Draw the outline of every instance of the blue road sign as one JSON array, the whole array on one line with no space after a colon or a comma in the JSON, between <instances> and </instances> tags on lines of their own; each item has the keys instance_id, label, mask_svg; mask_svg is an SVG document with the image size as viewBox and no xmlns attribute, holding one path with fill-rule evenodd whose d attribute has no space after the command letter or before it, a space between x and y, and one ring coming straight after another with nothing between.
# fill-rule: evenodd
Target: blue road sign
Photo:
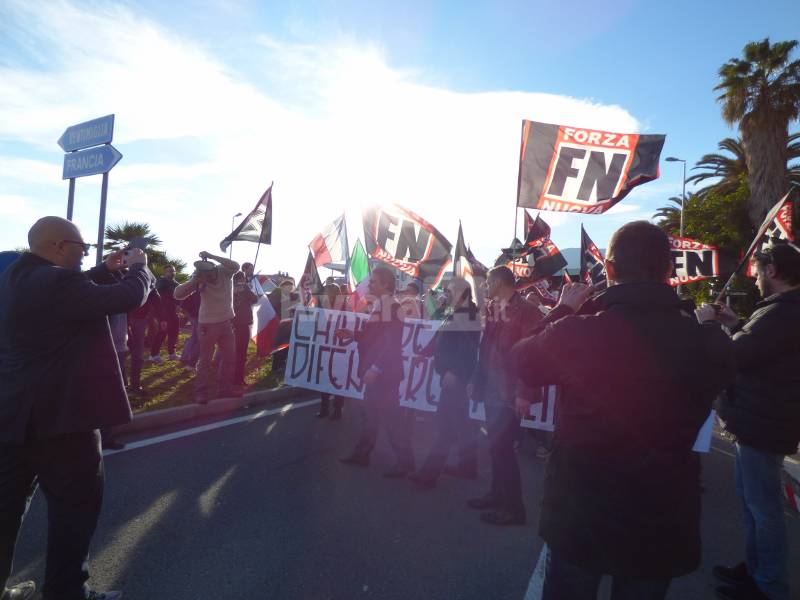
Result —
<instances>
[{"instance_id":1,"label":"blue road sign","mask_svg":"<svg viewBox=\"0 0 800 600\"><path fill-rule=\"evenodd\" d=\"M113 140L114 115L113 114L68 127L59 139L57 143L65 152L70 152L103 144L109 143Z\"/></svg>"},{"instance_id":2,"label":"blue road sign","mask_svg":"<svg viewBox=\"0 0 800 600\"><path fill-rule=\"evenodd\" d=\"M64 157L62 179L68 179L104 173L110 171L123 156L111 144L107 144L97 147L65 154Z\"/></svg>"}]
</instances>

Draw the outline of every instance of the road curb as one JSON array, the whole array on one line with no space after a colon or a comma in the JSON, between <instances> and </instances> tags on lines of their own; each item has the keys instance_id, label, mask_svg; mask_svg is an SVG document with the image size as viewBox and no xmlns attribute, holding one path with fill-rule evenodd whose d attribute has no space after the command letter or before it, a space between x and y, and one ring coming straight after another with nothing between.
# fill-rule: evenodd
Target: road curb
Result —
<instances>
[{"instance_id":1,"label":"road curb","mask_svg":"<svg viewBox=\"0 0 800 600\"><path fill-rule=\"evenodd\" d=\"M316 392L291 386L283 386L275 389L257 391L246 393L243 397L225 398L216 399L204 405L194 404L135 414L131 422L114 428L112 432L116 435L123 435L155 429L191 420L197 418L229 413L247 406L254 406L292 399L313 397Z\"/></svg>"}]
</instances>

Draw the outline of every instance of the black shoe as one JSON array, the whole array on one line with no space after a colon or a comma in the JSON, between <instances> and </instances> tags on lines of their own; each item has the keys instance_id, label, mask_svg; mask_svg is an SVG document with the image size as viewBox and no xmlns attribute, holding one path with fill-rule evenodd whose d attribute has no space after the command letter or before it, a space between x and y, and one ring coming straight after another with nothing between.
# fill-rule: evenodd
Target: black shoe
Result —
<instances>
[{"instance_id":1,"label":"black shoe","mask_svg":"<svg viewBox=\"0 0 800 600\"><path fill-rule=\"evenodd\" d=\"M501 506L500 502L489 493L484 496L467 500L466 505L470 508L478 510L493 509L498 508Z\"/></svg>"},{"instance_id":2,"label":"black shoe","mask_svg":"<svg viewBox=\"0 0 800 600\"><path fill-rule=\"evenodd\" d=\"M121 591L114 591L102 592L90 591L87 597L87 600L122 600L123 596Z\"/></svg>"},{"instance_id":3,"label":"black shoe","mask_svg":"<svg viewBox=\"0 0 800 600\"><path fill-rule=\"evenodd\" d=\"M0 600L28 600L34 597L36 591L36 587L34 581L26 581L9 588L5 588L4 592L0 596Z\"/></svg>"},{"instance_id":4,"label":"black shoe","mask_svg":"<svg viewBox=\"0 0 800 600\"><path fill-rule=\"evenodd\" d=\"M746 564L743 562L733 567L716 566L711 570L714 577L727 584L734 586L740 586L749 584L754 585L755 583L752 577L747 570Z\"/></svg>"},{"instance_id":5,"label":"black shoe","mask_svg":"<svg viewBox=\"0 0 800 600\"><path fill-rule=\"evenodd\" d=\"M327 418L328 416L328 411L321 410L315 415L316 417L317 418Z\"/></svg>"},{"instance_id":6,"label":"black shoe","mask_svg":"<svg viewBox=\"0 0 800 600\"><path fill-rule=\"evenodd\" d=\"M436 484L436 478L428 474L421 471L417 471L408 475L408 479L412 482L417 489L426 490L435 488Z\"/></svg>"},{"instance_id":7,"label":"black shoe","mask_svg":"<svg viewBox=\"0 0 800 600\"><path fill-rule=\"evenodd\" d=\"M344 464L363 467L369 467L369 457L357 454L354 453L346 457L340 458L339 461Z\"/></svg>"},{"instance_id":8,"label":"black shoe","mask_svg":"<svg viewBox=\"0 0 800 600\"><path fill-rule=\"evenodd\" d=\"M484 522L491 524L500 526L521 525L525 525L526 521L526 517L525 513L513 513L503 509L499 509L493 511L482 513L479 518Z\"/></svg>"},{"instance_id":9,"label":"black shoe","mask_svg":"<svg viewBox=\"0 0 800 600\"><path fill-rule=\"evenodd\" d=\"M102 449L107 450L120 450L125 448L125 444L118 441L112 438L108 439L102 439Z\"/></svg>"},{"instance_id":10,"label":"black shoe","mask_svg":"<svg viewBox=\"0 0 800 600\"><path fill-rule=\"evenodd\" d=\"M716 597L721 600L770 600L768 596L763 593L754 583L753 585L733 586L718 586L715 590Z\"/></svg>"},{"instance_id":11,"label":"black shoe","mask_svg":"<svg viewBox=\"0 0 800 600\"><path fill-rule=\"evenodd\" d=\"M383 477L388 478L403 478L407 476L413 469L400 465L395 465L385 472L383 473Z\"/></svg>"},{"instance_id":12,"label":"black shoe","mask_svg":"<svg viewBox=\"0 0 800 600\"><path fill-rule=\"evenodd\" d=\"M443 473L449 476L464 479L473 480L477 478L477 467L465 467L460 465L458 466L444 466Z\"/></svg>"}]
</instances>

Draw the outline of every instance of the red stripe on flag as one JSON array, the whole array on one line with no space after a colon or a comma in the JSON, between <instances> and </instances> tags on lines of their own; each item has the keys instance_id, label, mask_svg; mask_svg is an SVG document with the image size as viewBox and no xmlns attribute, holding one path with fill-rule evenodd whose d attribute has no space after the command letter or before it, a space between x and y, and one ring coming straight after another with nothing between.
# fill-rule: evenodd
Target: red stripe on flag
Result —
<instances>
[{"instance_id":1,"label":"red stripe on flag","mask_svg":"<svg viewBox=\"0 0 800 600\"><path fill-rule=\"evenodd\" d=\"M326 245L325 240L321 233L319 234L310 242L309 247L313 255L316 266L320 267L333 262L330 252Z\"/></svg>"}]
</instances>

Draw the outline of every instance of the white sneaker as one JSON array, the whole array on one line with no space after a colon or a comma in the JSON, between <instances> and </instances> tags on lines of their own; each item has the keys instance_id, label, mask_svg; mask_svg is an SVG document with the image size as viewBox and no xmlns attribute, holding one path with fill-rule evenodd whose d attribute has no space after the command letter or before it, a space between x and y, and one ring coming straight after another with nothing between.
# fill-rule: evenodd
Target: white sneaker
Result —
<instances>
[{"instance_id":1,"label":"white sneaker","mask_svg":"<svg viewBox=\"0 0 800 600\"><path fill-rule=\"evenodd\" d=\"M178 355L173 353L174 354L170 354L168 357L169 360L175 361L179 360L179 356Z\"/></svg>"},{"instance_id":2,"label":"white sneaker","mask_svg":"<svg viewBox=\"0 0 800 600\"><path fill-rule=\"evenodd\" d=\"M188 365L185 365L183 369L185 372L194 373L196 372L196 368L192 366Z\"/></svg>"},{"instance_id":3,"label":"white sneaker","mask_svg":"<svg viewBox=\"0 0 800 600\"><path fill-rule=\"evenodd\" d=\"M161 355L157 355L155 356L150 356L150 358L149 360L154 363L159 363L159 364L163 363L163 359L159 356Z\"/></svg>"}]
</instances>

